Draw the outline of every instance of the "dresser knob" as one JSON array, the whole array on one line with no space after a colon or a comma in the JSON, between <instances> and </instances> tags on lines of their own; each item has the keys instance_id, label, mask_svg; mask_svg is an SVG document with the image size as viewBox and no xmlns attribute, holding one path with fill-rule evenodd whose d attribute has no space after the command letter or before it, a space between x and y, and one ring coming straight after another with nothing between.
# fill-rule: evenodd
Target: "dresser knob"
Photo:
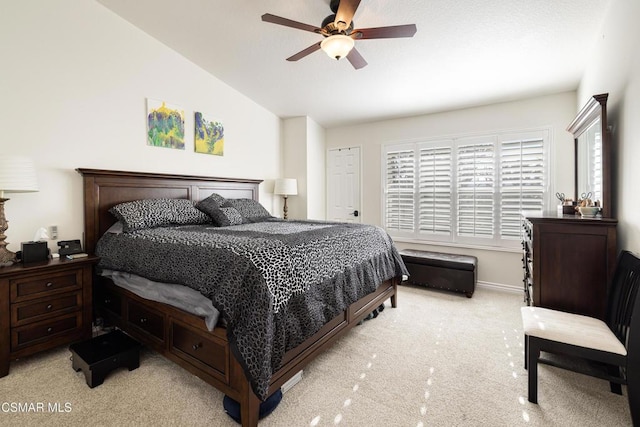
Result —
<instances>
[{"instance_id":1,"label":"dresser knob","mask_svg":"<svg viewBox=\"0 0 640 427\"><path fill-rule=\"evenodd\" d=\"M52 332L53 330L52 326L51 328L50 326L47 330L48 333Z\"/></svg>"},{"instance_id":2,"label":"dresser knob","mask_svg":"<svg viewBox=\"0 0 640 427\"><path fill-rule=\"evenodd\" d=\"M198 344L194 344L192 347L194 351L197 350L202 347L202 343L196 343Z\"/></svg>"},{"instance_id":3,"label":"dresser knob","mask_svg":"<svg viewBox=\"0 0 640 427\"><path fill-rule=\"evenodd\" d=\"M106 304L111 304L111 300L109 299L105 299L104 302Z\"/></svg>"},{"instance_id":4,"label":"dresser knob","mask_svg":"<svg viewBox=\"0 0 640 427\"><path fill-rule=\"evenodd\" d=\"M48 282L46 285L46 287L50 287L54 285L53 284L52 282Z\"/></svg>"},{"instance_id":5,"label":"dresser knob","mask_svg":"<svg viewBox=\"0 0 640 427\"><path fill-rule=\"evenodd\" d=\"M147 321L147 319L145 318L140 318L140 323L146 323Z\"/></svg>"},{"instance_id":6,"label":"dresser knob","mask_svg":"<svg viewBox=\"0 0 640 427\"><path fill-rule=\"evenodd\" d=\"M52 304L50 304L46 306L47 310L51 310L52 308Z\"/></svg>"}]
</instances>

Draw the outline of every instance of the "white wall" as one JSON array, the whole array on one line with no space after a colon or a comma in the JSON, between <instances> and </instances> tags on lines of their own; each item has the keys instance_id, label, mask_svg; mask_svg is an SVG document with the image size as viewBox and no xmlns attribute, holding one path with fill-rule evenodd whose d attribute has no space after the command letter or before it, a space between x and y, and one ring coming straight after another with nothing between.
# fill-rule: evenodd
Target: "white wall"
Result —
<instances>
[{"instance_id":1,"label":"white wall","mask_svg":"<svg viewBox=\"0 0 640 427\"><path fill-rule=\"evenodd\" d=\"M297 179L298 195L288 197L288 218L293 219L305 219L307 216L307 166L306 162L307 154L307 116L283 119L283 171L282 176L286 178L293 178ZM276 216L282 217L282 209Z\"/></svg>"},{"instance_id":2,"label":"white wall","mask_svg":"<svg viewBox=\"0 0 640 427\"><path fill-rule=\"evenodd\" d=\"M517 101L448 112L334 128L327 130L327 149L344 147L345 141L351 146L362 146L363 203L362 210L363 222L382 225L382 204L381 145L390 142L412 141L444 136L490 132L513 129L538 128L542 127L551 129L552 150L551 155L553 191L573 192L573 138L565 129L576 114L576 95L574 91L558 94ZM437 247L396 242L398 247L429 248L440 251L474 255L479 259L478 266L479 280L487 284L504 285L522 288L522 274L521 253L492 251L458 247Z\"/></svg>"},{"instance_id":3,"label":"white wall","mask_svg":"<svg viewBox=\"0 0 640 427\"><path fill-rule=\"evenodd\" d=\"M94 1L78 0L22 0L3 3L0 15L0 81L1 153L32 156L37 166L40 192L28 194L11 194L6 206L6 216L10 223L7 233L10 250L19 250L21 241L30 240L39 226L59 225L59 239L80 238L83 228L81 176L74 170L78 167L262 179L268 180L261 185L261 202L273 212L281 206L272 197L272 179L281 176L280 119ZM147 97L166 101L184 107L187 149L183 151L146 146L146 101ZM193 111L204 111L223 123L225 130L225 152L223 157L193 153Z\"/></svg>"},{"instance_id":4,"label":"white wall","mask_svg":"<svg viewBox=\"0 0 640 427\"><path fill-rule=\"evenodd\" d=\"M581 108L591 95L602 93L609 93L608 104L608 121L612 128L613 156L613 179L614 195L613 214L618 220L618 249L627 249L640 254L640 200L637 187L640 182L640 97L640 26L636 23L640 13L640 2L636 0L615 0L611 5L594 49L589 56L589 62L578 91L577 108Z\"/></svg>"},{"instance_id":5,"label":"white wall","mask_svg":"<svg viewBox=\"0 0 640 427\"><path fill-rule=\"evenodd\" d=\"M288 197L288 219L322 219L326 218L325 195L325 129L306 116L283 119L283 171L282 176L288 178L297 178L298 195ZM281 210L277 216L282 216Z\"/></svg>"},{"instance_id":6,"label":"white wall","mask_svg":"<svg viewBox=\"0 0 640 427\"><path fill-rule=\"evenodd\" d=\"M307 165L307 219L322 220L326 218L326 160L325 137L325 129L309 118L307 121L307 155L306 159Z\"/></svg>"}]
</instances>

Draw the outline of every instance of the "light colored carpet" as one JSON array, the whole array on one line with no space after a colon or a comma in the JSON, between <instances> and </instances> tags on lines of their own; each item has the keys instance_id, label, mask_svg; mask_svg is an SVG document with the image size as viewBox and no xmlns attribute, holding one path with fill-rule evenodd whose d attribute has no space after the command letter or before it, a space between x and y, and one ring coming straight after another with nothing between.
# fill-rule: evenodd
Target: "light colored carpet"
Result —
<instances>
[{"instance_id":1,"label":"light colored carpet","mask_svg":"<svg viewBox=\"0 0 640 427\"><path fill-rule=\"evenodd\" d=\"M519 308L522 304L522 296L479 288L471 299L459 295L421 288L402 286L399 291L399 308L393 309L388 305L378 317L355 328L305 369L303 380L286 393L276 411L261 422L263 426L551 426L631 426L627 397L611 394L605 381L542 365L539 370L539 405L530 404L526 398L527 373L523 368L523 341ZM12 363L9 376L0 379L0 425L23 426L93 425L98 426L154 425L207 426L236 426L222 408L222 394L196 377L151 351L142 351L140 368L130 372L125 369L116 370L98 387L91 389L86 385L83 374L72 370L67 348L61 348ZM44 404L45 412L11 412L11 403L40 403ZM48 404L59 405L60 411L48 412Z\"/></svg>"}]
</instances>

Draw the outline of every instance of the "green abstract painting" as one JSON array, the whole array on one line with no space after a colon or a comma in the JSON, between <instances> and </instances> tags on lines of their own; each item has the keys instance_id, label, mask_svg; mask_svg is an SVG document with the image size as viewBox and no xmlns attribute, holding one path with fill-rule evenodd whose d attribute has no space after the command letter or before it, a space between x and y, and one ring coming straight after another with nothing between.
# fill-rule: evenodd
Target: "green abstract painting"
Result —
<instances>
[{"instance_id":1,"label":"green abstract painting","mask_svg":"<svg viewBox=\"0 0 640 427\"><path fill-rule=\"evenodd\" d=\"M184 110L179 107L168 105L163 101L147 99L147 121L148 127L147 140L147 144L152 146L179 149L185 150L184 133Z\"/></svg>"},{"instance_id":2,"label":"green abstract painting","mask_svg":"<svg viewBox=\"0 0 640 427\"><path fill-rule=\"evenodd\" d=\"M210 121L202 112L195 112L195 130L194 134L195 140L195 152L223 156L224 152L224 129L222 123L215 121Z\"/></svg>"}]
</instances>

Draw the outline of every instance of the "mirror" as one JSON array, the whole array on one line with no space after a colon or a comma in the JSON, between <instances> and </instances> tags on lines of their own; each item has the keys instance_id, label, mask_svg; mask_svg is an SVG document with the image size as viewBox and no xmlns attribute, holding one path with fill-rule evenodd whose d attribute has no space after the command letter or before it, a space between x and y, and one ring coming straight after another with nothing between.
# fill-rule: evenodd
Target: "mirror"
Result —
<instances>
[{"instance_id":1,"label":"mirror","mask_svg":"<svg viewBox=\"0 0 640 427\"><path fill-rule=\"evenodd\" d=\"M580 111L567 130L573 134L575 143L575 200L581 199L586 195L590 195L590 199L601 206L603 218L611 217L611 196L610 157L611 153L606 114L606 105L608 94L594 95Z\"/></svg>"}]
</instances>

